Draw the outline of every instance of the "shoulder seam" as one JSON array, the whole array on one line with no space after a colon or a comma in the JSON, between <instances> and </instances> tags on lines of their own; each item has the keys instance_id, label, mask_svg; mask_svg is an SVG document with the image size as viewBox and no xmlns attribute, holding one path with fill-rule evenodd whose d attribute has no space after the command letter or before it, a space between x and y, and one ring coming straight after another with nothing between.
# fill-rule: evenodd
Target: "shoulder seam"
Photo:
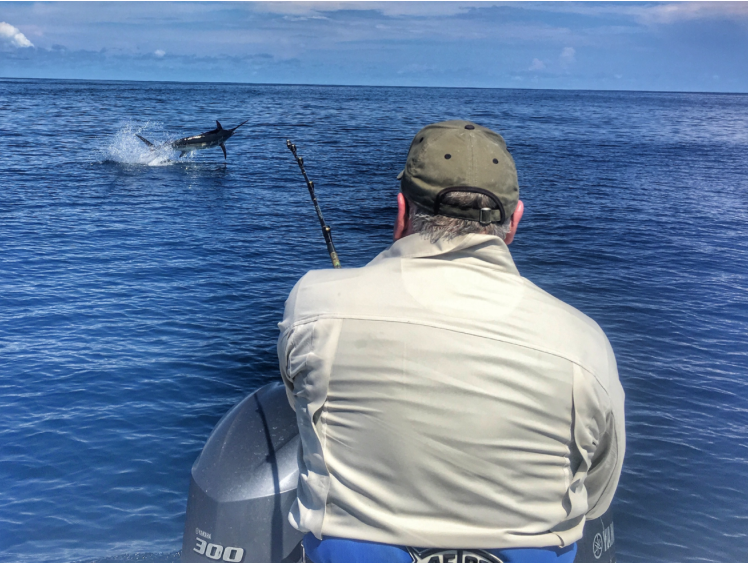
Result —
<instances>
[{"instance_id":1,"label":"shoulder seam","mask_svg":"<svg viewBox=\"0 0 748 563\"><path fill-rule=\"evenodd\" d=\"M459 333L504 343L511 345L536 351L560 358L578 365L593 375L598 383L605 389L607 395L607 390L593 370L577 359L562 354L546 348L527 345L507 339L498 338L477 332L465 330L458 330L448 326L435 323L431 323L395 318L397 317L374 317L366 316L321 314L297 321L285 330L290 331L297 327L322 320L361 320L377 322L387 322L422 326L440 329L455 333Z\"/></svg>"}]
</instances>

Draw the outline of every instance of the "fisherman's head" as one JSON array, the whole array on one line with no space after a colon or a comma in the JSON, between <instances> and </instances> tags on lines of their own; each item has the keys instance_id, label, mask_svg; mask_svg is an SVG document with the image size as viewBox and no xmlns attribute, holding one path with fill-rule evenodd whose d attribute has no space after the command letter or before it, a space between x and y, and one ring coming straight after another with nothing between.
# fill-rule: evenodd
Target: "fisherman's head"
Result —
<instances>
[{"instance_id":1,"label":"fisherman's head","mask_svg":"<svg viewBox=\"0 0 748 563\"><path fill-rule=\"evenodd\" d=\"M398 177L401 181L401 192L398 196L398 215L395 226L394 240L418 232L432 241L473 233L489 234L500 237L508 244L512 242L524 209L519 193L517 174L514 162L502 137L489 129L468 121L454 120L428 125L418 132L411 143L405 168Z\"/></svg>"}]
</instances>

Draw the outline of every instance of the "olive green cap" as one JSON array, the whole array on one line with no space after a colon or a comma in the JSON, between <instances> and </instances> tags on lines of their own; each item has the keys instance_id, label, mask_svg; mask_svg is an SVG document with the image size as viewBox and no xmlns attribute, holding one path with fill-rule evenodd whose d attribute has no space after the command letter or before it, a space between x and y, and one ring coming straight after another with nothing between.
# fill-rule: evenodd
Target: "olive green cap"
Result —
<instances>
[{"instance_id":1,"label":"olive green cap","mask_svg":"<svg viewBox=\"0 0 748 563\"><path fill-rule=\"evenodd\" d=\"M515 210L519 196L518 178L514 161L507 149L503 138L489 129L468 121L452 120L432 124L421 129L412 141L408 154L405 169L397 176L401 181L401 191L411 202L432 213L445 216L478 221L484 224L502 222L510 217ZM452 191L463 191L481 193L500 203L497 209L466 209L442 203L443 196Z\"/></svg>"}]
</instances>

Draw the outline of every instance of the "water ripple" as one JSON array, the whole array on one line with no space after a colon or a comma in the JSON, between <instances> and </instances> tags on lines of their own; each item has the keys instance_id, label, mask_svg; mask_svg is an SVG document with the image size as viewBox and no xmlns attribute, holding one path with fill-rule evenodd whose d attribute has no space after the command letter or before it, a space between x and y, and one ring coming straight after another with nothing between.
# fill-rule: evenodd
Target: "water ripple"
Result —
<instances>
[{"instance_id":1,"label":"water ripple","mask_svg":"<svg viewBox=\"0 0 748 563\"><path fill-rule=\"evenodd\" d=\"M0 555L8 562L122 562L172 563L180 546L190 467L212 427L227 409L256 387L277 377L275 339L285 297L295 281L308 269L327 267L328 261L308 195L284 142L293 138L303 155L345 266L362 266L389 243L400 170L412 135L425 123L450 118L470 118L503 133L517 162L526 214L512 252L522 274L596 319L612 340L627 396L628 452L615 507L619 560L629 562L740 561L748 551L746 508L748 504L748 349L746 300L748 263L748 97L739 95L226 85L0 80L0 116L0 180L0 359ZM136 133L157 143L210 129L215 119L230 123L251 119L227 144L228 161L217 147L180 160L171 153L156 161Z\"/></svg>"}]
</instances>

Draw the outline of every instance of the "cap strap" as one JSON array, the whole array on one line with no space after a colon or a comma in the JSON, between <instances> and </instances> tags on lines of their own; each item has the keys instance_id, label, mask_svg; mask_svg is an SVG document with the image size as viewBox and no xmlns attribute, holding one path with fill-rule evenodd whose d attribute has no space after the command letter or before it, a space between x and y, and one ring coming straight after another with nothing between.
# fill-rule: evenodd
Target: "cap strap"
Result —
<instances>
[{"instance_id":1,"label":"cap strap","mask_svg":"<svg viewBox=\"0 0 748 563\"><path fill-rule=\"evenodd\" d=\"M478 220L481 224L498 223L503 224L506 220L506 215L503 204L495 194L485 189L471 186L458 186L442 189L436 196L434 203L434 214L438 215L469 220ZM464 210L448 204L443 207L457 209L460 215L453 213L440 211L442 199L448 194L453 192L465 192L482 194L490 198L497 206L497 210L477 209L469 208ZM495 218L495 211L499 211L500 215L498 219ZM489 220L492 216L494 220Z\"/></svg>"}]
</instances>

